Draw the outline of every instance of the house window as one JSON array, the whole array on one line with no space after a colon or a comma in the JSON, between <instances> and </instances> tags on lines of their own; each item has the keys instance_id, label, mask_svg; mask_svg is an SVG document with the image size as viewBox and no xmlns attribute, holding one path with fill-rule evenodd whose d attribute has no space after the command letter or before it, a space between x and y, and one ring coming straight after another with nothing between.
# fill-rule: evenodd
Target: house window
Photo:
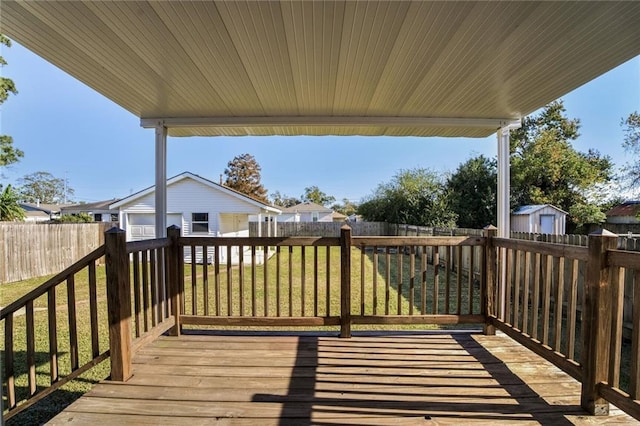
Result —
<instances>
[{"instance_id":1,"label":"house window","mask_svg":"<svg viewBox=\"0 0 640 426\"><path fill-rule=\"evenodd\" d=\"M192 233L208 233L209 229L209 217L208 213L192 213L192 218L191 229Z\"/></svg>"},{"instance_id":2,"label":"house window","mask_svg":"<svg viewBox=\"0 0 640 426\"><path fill-rule=\"evenodd\" d=\"M313 222L317 222L319 220L319 216L318 212L312 212L312 220Z\"/></svg>"},{"instance_id":3,"label":"house window","mask_svg":"<svg viewBox=\"0 0 640 426\"><path fill-rule=\"evenodd\" d=\"M118 214L113 214L113 212L110 216L111 218L111 222L118 222L119 220Z\"/></svg>"},{"instance_id":4,"label":"house window","mask_svg":"<svg viewBox=\"0 0 640 426\"><path fill-rule=\"evenodd\" d=\"M99 214L94 214L94 221L97 222L101 222L102 220L102 214L101 214L97 213Z\"/></svg>"}]
</instances>

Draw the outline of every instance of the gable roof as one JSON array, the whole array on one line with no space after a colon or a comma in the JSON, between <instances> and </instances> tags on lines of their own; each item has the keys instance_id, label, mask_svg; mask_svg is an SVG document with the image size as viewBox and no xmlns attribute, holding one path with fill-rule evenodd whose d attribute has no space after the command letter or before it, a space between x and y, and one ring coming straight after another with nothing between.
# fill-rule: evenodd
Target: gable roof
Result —
<instances>
[{"instance_id":1,"label":"gable roof","mask_svg":"<svg viewBox=\"0 0 640 426\"><path fill-rule=\"evenodd\" d=\"M332 213L333 210L315 203L309 202L305 202L286 208L282 209L282 213L298 213L313 212Z\"/></svg>"},{"instance_id":2,"label":"gable roof","mask_svg":"<svg viewBox=\"0 0 640 426\"><path fill-rule=\"evenodd\" d=\"M33 212L38 211L43 212L47 214L52 214L59 213L63 207L67 207L68 205L51 204L41 203L32 203L22 202L17 204L21 207L28 212Z\"/></svg>"},{"instance_id":3,"label":"gable roof","mask_svg":"<svg viewBox=\"0 0 640 426\"><path fill-rule=\"evenodd\" d=\"M630 200L623 203L619 205L614 207L605 213L607 217L620 216L637 216L640 212L640 200Z\"/></svg>"},{"instance_id":4,"label":"gable roof","mask_svg":"<svg viewBox=\"0 0 640 426\"><path fill-rule=\"evenodd\" d=\"M167 188L176 183L186 179L191 179L207 186L260 208L279 214L281 213L281 210L275 207L255 199L225 186L216 183L210 180L189 172L185 172L170 178L167 181ZM135 200L155 192L155 184L120 200L114 203L109 206L110 209L116 209Z\"/></svg>"},{"instance_id":5,"label":"gable roof","mask_svg":"<svg viewBox=\"0 0 640 426\"><path fill-rule=\"evenodd\" d=\"M120 200L116 198L106 200L89 203L82 203L66 206L62 210L113 210L109 207Z\"/></svg>"},{"instance_id":6,"label":"gable roof","mask_svg":"<svg viewBox=\"0 0 640 426\"><path fill-rule=\"evenodd\" d=\"M550 204L540 204L538 205L528 205L520 206L514 210L513 215L527 215L532 214L544 208L549 207L562 213L569 214L561 209Z\"/></svg>"}]
</instances>

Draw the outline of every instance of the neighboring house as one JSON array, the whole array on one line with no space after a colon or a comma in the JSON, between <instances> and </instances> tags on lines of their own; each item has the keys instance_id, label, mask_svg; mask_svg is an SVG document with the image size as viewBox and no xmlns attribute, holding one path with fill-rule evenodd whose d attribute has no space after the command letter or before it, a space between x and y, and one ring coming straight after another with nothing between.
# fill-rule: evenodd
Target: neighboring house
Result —
<instances>
[{"instance_id":1,"label":"neighboring house","mask_svg":"<svg viewBox=\"0 0 640 426\"><path fill-rule=\"evenodd\" d=\"M528 205L518 207L511 215L511 230L517 232L521 232L545 234L565 234L567 212L549 204L543 204L541 205Z\"/></svg>"},{"instance_id":2,"label":"neighboring house","mask_svg":"<svg viewBox=\"0 0 640 426\"><path fill-rule=\"evenodd\" d=\"M263 217L270 218L281 213L279 209L187 171L167 180L167 226L176 225L180 227L182 236L204 236L249 237L249 216L257 217L261 222ZM109 208L118 210L120 227L126 230L127 241L155 238L155 185L115 202ZM221 250L221 262L226 262L226 250ZM237 253L233 252L231 262L236 260ZM278 221L272 221L275 227Z\"/></svg>"},{"instance_id":3,"label":"neighboring house","mask_svg":"<svg viewBox=\"0 0 640 426\"><path fill-rule=\"evenodd\" d=\"M38 203L27 203L23 202L18 204L25 210L25 222L45 222L59 218L61 214L61 209L65 206L61 205Z\"/></svg>"},{"instance_id":4,"label":"neighboring house","mask_svg":"<svg viewBox=\"0 0 640 426\"><path fill-rule=\"evenodd\" d=\"M110 205L115 203L120 200L114 198L114 199L90 203L77 204L64 207L60 210L62 215L77 215L81 213L85 213L93 217L95 222L118 222L119 213L118 209L111 209Z\"/></svg>"},{"instance_id":5,"label":"neighboring house","mask_svg":"<svg viewBox=\"0 0 640 426\"><path fill-rule=\"evenodd\" d=\"M635 200L633 201L627 201L613 208L606 212L606 222L614 224L640 224L640 200Z\"/></svg>"},{"instance_id":6,"label":"neighboring house","mask_svg":"<svg viewBox=\"0 0 640 426\"><path fill-rule=\"evenodd\" d=\"M282 209L282 214L279 219L282 222L333 222L333 210L311 202L304 202L291 207Z\"/></svg>"}]
</instances>

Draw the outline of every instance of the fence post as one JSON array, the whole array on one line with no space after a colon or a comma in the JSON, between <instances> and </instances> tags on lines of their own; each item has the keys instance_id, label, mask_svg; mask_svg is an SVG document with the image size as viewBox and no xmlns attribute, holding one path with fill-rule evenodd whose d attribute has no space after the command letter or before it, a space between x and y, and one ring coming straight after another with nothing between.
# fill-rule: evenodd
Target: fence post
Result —
<instances>
[{"instance_id":1,"label":"fence post","mask_svg":"<svg viewBox=\"0 0 640 426\"><path fill-rule=\"evenodd\" d=\"M340 230L341 258L341 300L340 323L340 338L351 338L351 249L351 228L347 225L343 225Z\"/></svg>"},{"instance_id":2,"label":"fence post","mask_svg":"<svg viewBox=\"0 0 640 426\"><path fill-rule=\"evenodd\" d=\"M495 315L495 309L494 305L496 285L497 267L497 258L496 249L493 242L493 238L497 235L497 228L492 225L487 225L483 230L483 235L486 239L485 246L485 263L483 281L483 293L482 308L485 318L485 322L483 328L484 335L496 335L495 327L491 322L491 317Z\"/></svg>"},{"instance_id":3,"label":"fence post","mask_svg":"<svg viewBox=\"0 0 640 426\"><path fill-rule=\"evenodd\" d=\"M131 312L131 292L129 274L129 262L126 247L126 232L121 229L114 227L105 232L105 253L109 334L111 373L111 381L127 381L132 375L131 332L130 328Z\"/></svg>"},{"instance_id":4,"label":"fence post","mask_svg":"<svg viewBox=\"0 0 640 426\"><path fill-rule=\"evenodd\" d=\"M181 332L180 317L180 274L184 273L181 260L183 255L179 245L180 229L177 225L173 225L167 228L167 236L171 242L168 252L169 261L167 263L169 268L168 275L169 296L170 300L171 312L175 321L175 325L169 331L169 335L174 336L180 336ZM207 253L203 253L203 261L207 262Z\"/></svg>"},{"instance_id":5,"label":"fence post","mask_svg":"<svg viewBox=\"0 0 640 426\"><path fill-rule=\"evenodd\" d=\"M609 405L607 401L599 396L597 387L599 383L608 381L609 349L611 334L611 309L612 305L610 284L609 286L610 270L607 264L607 250L617 248L617 235L605 230L599 230L589 234L588 247L588 256L585 286L585 304L582 323L583 331L582 367L583 371L582 379L581 406L592 415L609 415Z\"/></svg>"}]
</instances>

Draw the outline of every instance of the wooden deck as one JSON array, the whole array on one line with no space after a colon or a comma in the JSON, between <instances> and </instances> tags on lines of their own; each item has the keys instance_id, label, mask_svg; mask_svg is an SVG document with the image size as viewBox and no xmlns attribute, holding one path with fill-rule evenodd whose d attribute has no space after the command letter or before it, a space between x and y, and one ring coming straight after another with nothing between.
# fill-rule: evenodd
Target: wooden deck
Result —
<instances>
[{"instance_id":1,"label":"wooden deck","mask_svg":"<svg viewBox=\"0 0 640 426\"><path fill-rule=\"evenodd\" d=\"M588 417L579 406L580 384L549 363L503 335L489 336L466 332L429 332L422 334L393 332L355 333L352 339L342 339L325 334L190 334L179 337L162 337L138 352L134 359L134 376L126 383L102 382L52 420L49 424L186 424L191 425L230 424L251 425L416 424L552 424L556 425L587 424L638 424L612 406L612 415L605 417Z\"/></svg>"}]
</instances>

